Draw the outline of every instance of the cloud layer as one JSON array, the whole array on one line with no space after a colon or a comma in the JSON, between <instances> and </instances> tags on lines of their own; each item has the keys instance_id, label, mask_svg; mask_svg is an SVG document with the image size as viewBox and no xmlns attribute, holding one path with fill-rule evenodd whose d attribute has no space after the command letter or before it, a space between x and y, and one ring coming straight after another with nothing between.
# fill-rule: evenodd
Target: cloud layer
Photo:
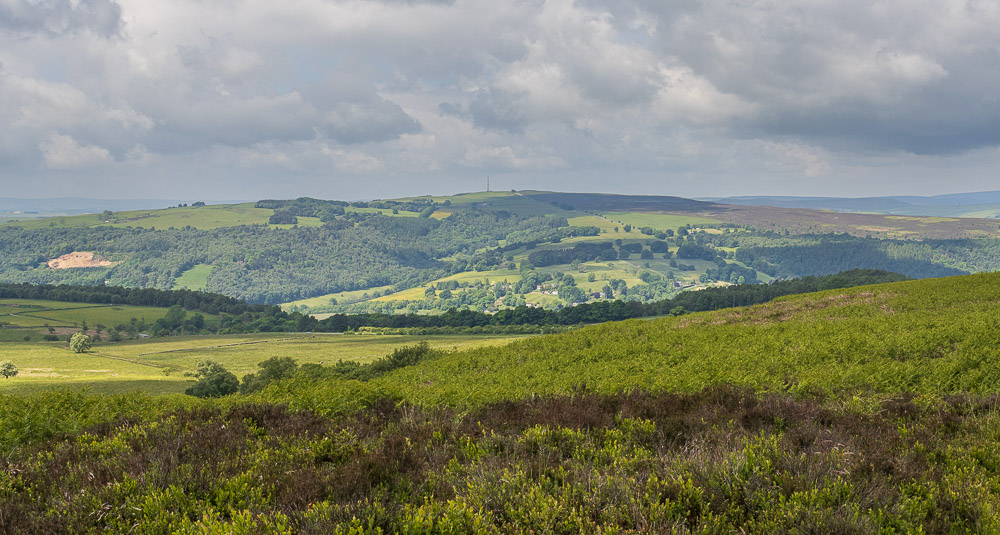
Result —
<instances>
[{"instance_id":1,"label":"cloud layer","mask_svg":"<svg viewBox=\"0 0 1000 535\"><path fill-rule=\"evenodd\" d=\"M126 0L0 1L0 180L10 195L74 194L83 196L245 198L306 195L359 198L481 189L487 173L502 187L695 195L936 193L996 188L993 176L1000 158L1000 7L989 1L779 2L775 1L698 2L527 0L523 2L326 0L219 2Z\"/></svg>"}]
</instances>

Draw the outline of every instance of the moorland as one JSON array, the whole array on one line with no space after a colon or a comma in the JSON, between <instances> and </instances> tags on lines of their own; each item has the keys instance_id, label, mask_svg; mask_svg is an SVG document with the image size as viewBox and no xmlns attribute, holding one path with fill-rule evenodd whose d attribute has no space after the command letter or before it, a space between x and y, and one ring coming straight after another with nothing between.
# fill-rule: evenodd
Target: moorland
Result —
<instances>
[{"instance_id":1,"label":"moorland","mask_svg":"<svg viewBox=\"0 0 1000 535\"><path fill-rule=\"evenodd\" d=\"M762 305L591 326L496 346L444 351L420 344L365 363L295 363L285 378L266 382L253 391L216 398L140 393L107 395L56 389L16 395L1 394L0 528L9 533L99 532L261 533L540 532L674 531L679 532L989 532L1000 528L996 439L1000 424L995 385L1000 378L1000 281L994 273L871 285L783 297Z\"/></svg>"}]
</instances>

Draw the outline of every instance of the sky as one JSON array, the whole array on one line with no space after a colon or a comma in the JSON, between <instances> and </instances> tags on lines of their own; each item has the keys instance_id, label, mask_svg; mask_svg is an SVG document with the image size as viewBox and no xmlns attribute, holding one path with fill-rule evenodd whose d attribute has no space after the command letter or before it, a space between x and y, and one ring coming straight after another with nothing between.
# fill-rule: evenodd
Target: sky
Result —
<instances>
[{"instance_id":1,"label":"sky","mask_svg":"<svg viewBox=\"0 0 1000 535\"><path fill-rule=\"evenodd\" d=\"M348 200L481 191L488 175L493 188L716 197L735 195L923 195L1000 189L1000 3L994 1L922 0L672 0L559 0L347 1L325 0L0 0L0 197L160 198L202 200L313 197Z\"/></svg>"}]
</instances>

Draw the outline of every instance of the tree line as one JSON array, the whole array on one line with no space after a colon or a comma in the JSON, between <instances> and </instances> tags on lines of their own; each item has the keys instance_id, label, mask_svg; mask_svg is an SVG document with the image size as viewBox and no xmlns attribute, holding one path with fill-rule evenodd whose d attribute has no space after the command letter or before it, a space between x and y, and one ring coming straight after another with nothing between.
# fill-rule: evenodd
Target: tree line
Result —
<instances>
[{"instance_id":1,"label":"tree line","mask_svg":"<svg viewBox=\"0 0 1000 535\"><path fill-rule=\"evenodd\" d=\"M653 316L712 310L723 308L761 304L782 296L823 290L906 280L907 276L879 270L856 269L833 275L814 276L778 281L771 284L744 284L706 289L696 292L683 292L672 298L647 303L617 300L586 303L554 311L524 306L488 314L476 311L451 309L439 315L399 314L335 314L322 320L304 321L311 324L309 330L328 332L342 332L356 330L364 327L405 328L475 327L521 325L574 325L584 323L595 323Z\"/></svg>"}]
</instances>

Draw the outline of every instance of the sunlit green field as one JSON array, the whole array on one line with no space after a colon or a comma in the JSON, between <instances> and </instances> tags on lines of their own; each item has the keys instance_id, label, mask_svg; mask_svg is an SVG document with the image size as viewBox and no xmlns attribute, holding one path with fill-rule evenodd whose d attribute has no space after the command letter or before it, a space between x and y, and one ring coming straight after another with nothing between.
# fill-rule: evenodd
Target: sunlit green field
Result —
<instances>
[{"instance_id":1,"label":"sunlit green field","mask_svg":"<svg viewBox=\"0 0 1000 535\"><path fill-rule=\"evenodd\" d=\"M185 271L175 280L174 289L204 290L207 285L207 279L214 266L207 264L199 264Z\"/></svg>"},{"instance_id":2,"label":"sunlit green field","mask_svg":"<svg viewBox=\"0 0 1000 535\"><path fill-rule=\"evenodd\" d=\"M400 291L374 299L372 301L392 301L419 300L424 298L424 293L431 284L436 284L447 281L457 281L461 283L470 283L482 282L488 284L494 284L505 281L510 282L520 281L521 277L519 270L507 270L471 271L459 273L435 280L425 285Z\"/></svg>"},{"instance_id":3,"label":"sunlit green field","mask_svg":"<svg viewBox=\"0 0 1000 535\"><path fill-rule=\"evenodd\" d=\"M362 290L348 291L323 295L282 304L281 306L286 309L294 305L298 306L317 307L330 305L330 299L336 299L339 304L348 304L360 301L367 300L373 292L377 291L381 293L392 289L392 285L386 285Z\"/></svg>"},{"instance_id":4,"label":"sunlit green field","mask_svg":"<svg viewBox=\"0 0 1000 535\"><path fill-rule=\"evenodd\" d=\"M29 328L50 327L80 327L84 321L91 327L101 324L110 327L129 322L132 318L141 319L151 322L164 316L168 309L155 307L143 307L119 305L96 305L53 301L10 299L0 300L0 322L5 322L15 326Z\"/></svg>"},{"instance_id":5,"label":"sunlit green field","mask_svg":"<svg viewBox=\"0 0 1000 535\"><path fill-rule=\"evenodd\" d=\"M174 337L129 342L96 344L89 352L82 354L73 353L66 342L14 343L0 343L0 360L12 360L20 370L20 374L8 380L0 380L0 393L24 392L61 386L87 388L92 391L108 393L137 390L153 393L182 393L193 380L183 374L195 370L199 361L216 360L238 376L254 371L258 362L274 357L292 357L300 363L334 363L338 360L368 362L391 353L394 349L426 340L432 348L451 351L502 345L525 337L508 335L430 336L306 334L273 333L246 335Z\"/></svg>"},{"instance_id":6,"label":"sunlit green field","mask_svg":"<svg viewBox=\"0 0 1000 535\"><path fill-rule=\"evenodd\" d=\"M589 216L569 217L568 222L570 226L576 226L580 227L585 226L595 226L601 229L602 232L611 231L616 227L621 227L621 225L616 222L600 217L587 215Z\"/></svg>"}]
</instances>

